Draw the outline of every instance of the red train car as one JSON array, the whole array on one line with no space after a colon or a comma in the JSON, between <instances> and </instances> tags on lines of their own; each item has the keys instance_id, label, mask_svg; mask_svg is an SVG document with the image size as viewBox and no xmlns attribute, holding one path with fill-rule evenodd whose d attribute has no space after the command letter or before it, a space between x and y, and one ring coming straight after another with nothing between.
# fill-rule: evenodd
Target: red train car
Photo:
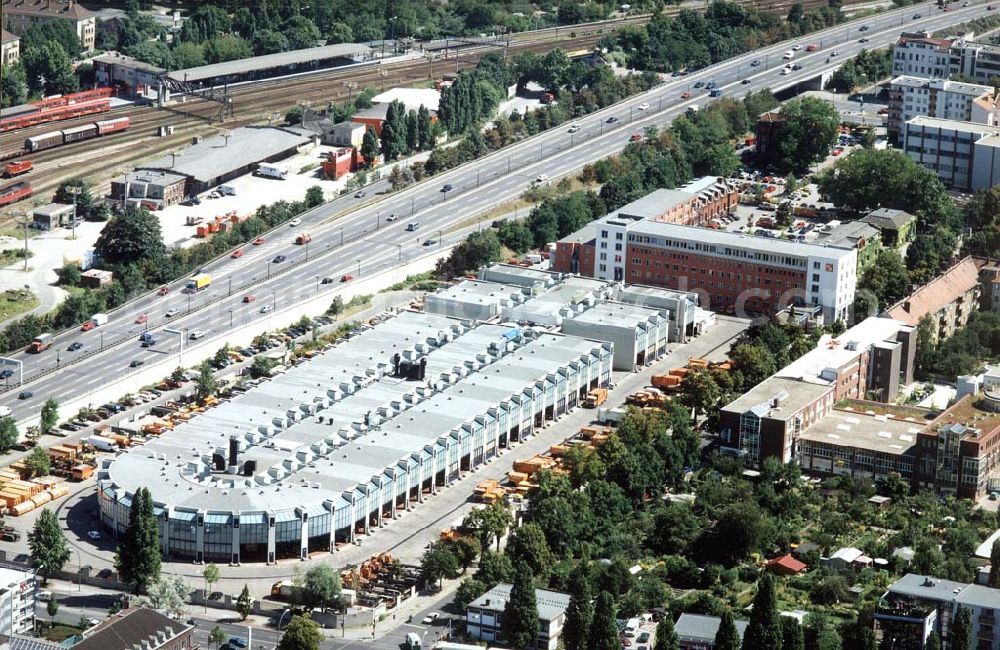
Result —
<instances>
[{"instance_id":1,"label":"red train car","mask_svg":"<svg viewBox=\"0 0 1000 650\"><path fill-rule=\"evenodd\" d=\"M110 97L113 92L111 88L101 88L45 99L31 104L5 109L0 116L0 132L4 132L49 122L73 118L103 112L110 110Z\"/></svg>"},{"instance_id":2,"label":"red train car","mask_svg":"<svg viewBox=\"0 0 1000 650\"><path fill-rule=\"evenodd\" d=\"M29 182L23 181L0 188L0 206L7 205L23 199L31 197L32 193L32 188Z\"/></svg>"}]
</instances>

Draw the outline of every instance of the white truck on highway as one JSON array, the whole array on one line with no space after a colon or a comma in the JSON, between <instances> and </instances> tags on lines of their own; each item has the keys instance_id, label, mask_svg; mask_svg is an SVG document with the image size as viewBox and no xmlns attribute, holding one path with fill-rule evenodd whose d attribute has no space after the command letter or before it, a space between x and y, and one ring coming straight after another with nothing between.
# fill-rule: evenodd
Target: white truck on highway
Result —
<instances>
[{"instance_id":1,"label":"white truck on highway","mask_svg":"<svg viewBox=\"0 0 1000 650\"><path fill-rule=\"evenodd\" d=\"M108 322L109 318L107 314L101 313L97 313L92 316L91 320L96 327L104 325Z\"/></svg>"}]
</instances>

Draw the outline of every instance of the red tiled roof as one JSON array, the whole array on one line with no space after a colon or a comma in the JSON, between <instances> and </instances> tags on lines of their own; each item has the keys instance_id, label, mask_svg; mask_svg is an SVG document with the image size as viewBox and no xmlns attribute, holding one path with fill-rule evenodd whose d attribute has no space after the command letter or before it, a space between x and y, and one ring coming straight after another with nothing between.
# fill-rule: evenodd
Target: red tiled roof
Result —
<instances>
[{"instance_id":1,"label":"red tiled roof","mask_svg":"<svg viewBox=\"0 0 1000 650\"><path fill-rule=\"evenodd\" d=\"M2 8L4 13L56 17L78 20L82 20L93 17L95 14L73 0L2 0Z\"/></svg>"},{"instance_id":2,"label":"red tiled roof","mask_svg":"<svg viewBox=\"0 0 1000 650\"><path fill-rule=\"evenodd\" d=\"M887 316L916 327L924 316L938 312L960 296L978 285L978 267L973 257L967 257L942 274L919 288L910 295L886 310Z\"/></svg>"},{"instance_id":3,"label":"red tiled roof","mask_svg":"<svg viewBox=\"0 0 1000 650\"><path fill-rule=\"evenodd\" d=\"M765 567L768 571L778 567L792 573L798 573L806 569L807 565L795 558L790 553L767 561Z\"/></svg>"},{"instance_id":4,"label":"red tiled roof","mask_svg":"<svg viewBox=\"0 0 1000 650\"><path fill-rule=\"evenodd\" d=\"M18 36L6 30L2 30L2 38L0 41L5 44L11 42L19 40Z\"/></svg>"},{"instance_id":5,"label":"red tiled roof","mask_svg":"<svg viewBox=\"0 0 1000 650\"><path fill-rule=\"evenodd\" d=\"M926 37L902 36L898 39L897 44L909 43L912 42L923 43L939 47L950 47L953 41L950 39Z\"/></svg>"}]
</instances>

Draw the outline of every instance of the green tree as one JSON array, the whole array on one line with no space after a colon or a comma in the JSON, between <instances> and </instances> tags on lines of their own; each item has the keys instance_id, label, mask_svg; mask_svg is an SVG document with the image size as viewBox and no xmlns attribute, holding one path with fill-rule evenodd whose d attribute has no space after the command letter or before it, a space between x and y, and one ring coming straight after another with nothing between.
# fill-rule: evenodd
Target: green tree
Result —
<instances>
[{"instance_id":1,"label":"green tree","mask_svg":"<svg viewBox=\"0 0 1000 650\"><path fill-rule=\"evenodd\" d=\"M929 634L924 644L924 650L942 650L942 641L940 636L937 631L932 630Z\"/></svg>"},{"instance_id":2,"label":"green tree","mask_svg":"<svg viewBox=\"0 0 1000 650\"><path fill-rule=\"evenodd\" d=\"M71 59L59 44L55 42L47 42L38 47L27 49L22 53L20 61L24 69L29 90L34 94L42 94L47 95L72 93L79 89L79 82L73 71Z\"/></svg>"},{"instance_id":3,"label":"green tree","mask_svg":"<svg viewBox=\"0 0 1000 650\"><path fill-rule=\"evenodd\" d=\"M367 168L372 168L377 162L381 153L381 147L379 139L373 127L369 126L364 135L361 148L361 154L364 159L364 163Z\"/></svg>"},{"instance_id":4,"label":"green tree","mask_svg":"<svg viewBox=\"0 0 1000 650\"><path fill-rule=\"evenodd\" d=\"M782 633L777 604L774 581L770 574L765 573L758 581L758 586L754 601L749 624L744 634L742 650L771 650L781 647Z\"/></svg>"},{"instance_id":5,"label":"green tree","mask_svg":"<svg viewBox=\"0 0 1000 650\"><path fill-rule=\"evenodd\" d=\"M739 650L742 643L731 612L727 607L721 615L721 620L714 639L715 650Z\"/></svg>"},{"instance_id":6,"label":"green tree","mask_svg":"<svg viewBox=\"0 0 1000 650\"><path fill-rule=\"evenodd\" d=\"M455 592L454 601L457 606L464 611L469 605L487 591L487 585L476 579L477 578L467 577L460 583Z\"/></svg>"},{"instance_id":7,"label":"green tree","mask_svg":"<svg viewBox=\"0 0 1000 650\"><path fill-rule=\"evenodd\" d=\"M207 611L207 605L212 585L220 579L220 571L218 566L214 563L210 563L205 566L202 572L205 585L204 600L205 598L205 611Z\"/></svg>"},{"instance_id":8,"label":"green tree","mask_svg":"<svg viewBox=\"0 0 1000 650\"><path fill-rule=\"evenodd\" d=\"M832 102L810 97L795 99L785 103L781 112L784 119L781 128L781 136L777 141L775 148L776 161L782 169L798 172L807 170L810 165L821 161L826 158L832 146L836 143L839 132L839 117Z\"/></svg>"},{"instance_id":9,"label":"green tree","mask_svg":"<svg viewBox=\"0 0 1000 650\"><path fill-rule=\"evenodd\" d=\"M544 532L539 526L533 523L527 523L516 529L508 542L507 552L515 566L522 563L527 565L531 570L533 575L541 577L547 575L553 559L547 544Z\"/></svg>"},{"instance_id":10,"label":"green tree","mask_svg":"<svg viewBox=\"0 0 1000 650\"><path fill-rule=\"evenodd\" d=\"M482 267L502 259L502 247L496 232L491 229L471 232L463 242L454 247L449 257L442 260L438 263L437 272L441 275L450 277L477 270Z\"/></svg>"},{"instance_id":11,"label":"green tree","mask_svg":"<svg viewBox=\"0 0 1000 650\"><path fill-rule=\"evenodd\" d=\"M7 452L18 442L20 435L13 417L8 415L0 418L0 451Z\"/></svg>"},{"instance_id":12,"label":"green tree","mask_svg":"<svg viewBox=\"0 0 1000 650\"><path fill-rule=\"evenodd\" d=\"M134 593L139 593L160 577L161 555L158 526L153 510L153 503L148 488L139 488L133 496L129 514L129 520L123 539L116 552L115 565L122 581L130 586Z\"/></svg>"},{"instance_id":13,"label":"green tree","mask_svg":"<svg viewBox=\"0 0 1000 650\"><path fill-rule=\"evenodd\" d=\"M204 400L209 397L215 394L217 387L217 383L212 366L210 361L206 359L198 366L198 378L196 382L197 395L200 400Z\"/></svg>"},{"instance_id":14,"label":"green tree","mask_svg":"<svg viewBox=\"0 0 1000 650\"><path fill-rule=\"evenodd\" d=\"M205 44L205 54L206 60L210 63L219 63L227 61L244 59L252 57L253 53L250 43L240 37L232 35L227 35L214 38Z\"/></svg>"},{"instance_id":15,"label":"green tree","mask_svg":"<svg viewBox=\"0 0 1000 650\"><path fill-rule=\"evenodd\" d=\"M61 570L69 559L70 552L54 509L43 509L28 536L28 541L32 565L37 568L42 578L45 585L50 575Z\"/></svg>"},{"instance_id":16,"label":"green tree","mask_svg":"<svg viewBox=\"0 0 1000 650\"><path fill-rule=\"evenodd\" d=\"M418 148L423 151L428 151L433 149L435 145L435 131L433 121L429 111L422 103L417 110L417 124L419 133L418 140L419 141Z\"/></svg>"},{"instance_id":17,"label":"green tree","mask_svg":"<svg viewBox=\"0 0 1000 650\"><path fill-rule=\"evenodd\" d=\"M349 43L354 42L354 33L350 26L342 22L338 22L333 24L327 33L327 45L333 45L343 43Z\"/></svg>"},{"instance_id":18,"label":"green tree","mask_svg":"<svg viewBox=\"0 0 1000 650\"><path fill-rule=\"evenodd\" d=\"M262 377L268 376L278 362L274 359L262 356L256 356L251 364L249 372L252 379L256 379Z\"/></svg>"},{"instance_id":19,"label":"green tree","mask_svg":"<svg viewBox=\"0 0 1000 650\"><path fill-rule=\"evenodd\" d=\"M95 252L103 264L121 264L125 265L139 263L161 257L165 254L159 218L144 208L137 208L129 206L122 214L111 219L102 231L95 245Z\"/></svg>"},{"instance_id":20,"label":"green tree","mask_svg":"<svg viewBox=\"0 0 1000 650\"><path fill-rule=\"evenodd\" d=\"M500 243L514 252L519 255L525 253L533 247L533 239L531 231L523 219L516 220L505 220L498 227L497 232Z\"/></svg>"},{"instance_id":21,"label":"green tree","mask_svg":"<svg viewBox=\"0 0 1000 650\"><path fill-rule=\"evenodd\" d=\"M674 628L674 622L671 616L667 615L657 626L655 635L656 639L652 650L679 650L680 646L678 636Z\"/></svg>"},{"instance_id":22,"label":"green tree","mask_svg":"<svg viewBox=\"0 0 1000 650\"><path fill-rule=\"evenodd\" d=\"M321 38L320 32L313 21L306 17L301 15L296 15L288 19L283 26L281 32L288 40L289 49L294 50L315 47Z\"/></svg>"},{"instance_id":23,"label":"green tree","mask_svg":"<svg viewBox=\"0 0 1000 650\"><path fill-rule=\"evenodd\" d=\"M318 624L307 615L294 615L285 630L276 650L319 650L321 644L324 639Z\"/></svg>"},{"instance_id":24,"label":"green tree","mask_svg":"<svg viewBox=\"0 0 1000 650\"><path fill-rule=\"evenodd\" d=\"M616 608L613 596L608 591L601 591L597 597L594 608L594 616L590 631L587 650L620 650L621 644L615 614Z\"/></svg>"},{"instance_id":25,"label":"green tree","mask_svg":"<svg viewBox=\"0 0 1000 650\"><path fill-rule=\"evenodd\" d=\"M23 461L31 476L35 477L47 475L50 471L50 459L47 450L41 446L35 446L28 456Z\"/></svg>"},{"instance_id":26,"label":"green tree","mask_svg":"<svg viewBox=\"0 0 1000 650\"><path fill-rule=\"evenodd\" d=\"M26 72L22 64L17 61L13 63L0 66L0 108L4 108L25 103L28 98L28 88Z\"/></svg>"},{"instance_id":27,"label":"green tree","mask_svg":"<svg viewBox=\"0 0 1000 650\"><path fill-rule=\"evenodd\" d=\"M322 187L318 186L311 186L307 191L304 200L304 208L309 209L322 205L325 201L325 196Z\"/></svg>"},{"instance_id":28,"label":"green tree","mask_svg":"<svg viewBox=\"0 0 1000 650\"><path fill-rule=\"evenodd\" d=\"M439 590L443 584L443 579L447 578L451 579L459 576L459 561L457 557L451 550L441 543L437 543L424 552L421 561L421 575L426 582L432 585L437 583Z\"/></svg>"},{"instance_id":29,"label":"green tree","mask_svg":"<svg viewBox=\"0 0 1000 650\"><path fill-rule=\"evenodd\" d=\"M222 644L226 641L227 635L225 631L218 625L215 625L210 632L208 638L209 647L215 646L216 648L220 648Z\"/></svg>"},{"instance_id":30,"label":"green tree","mask_svg":"<svg viewBox=\"0 0 1000 650\"><path fill-rule=\"evenodd\" d=\"M782 641L781 650L805 650L805 641L802 628L798 621L794 618L786 616L782 616L780 620L781 621Z\"/></svg>"},{"instance_id":31,"label":"green tree","mask_svg":"<svg viewBox=\"0 0 1000 650\"><path fill-rule=\"evenodd\" d=\"M513 579L514 569L510 559L506 554L498 552L484 551L481 556L475 578L486 585L494 585L501 582L509 582Z\"/></svg>"},{"instance_id":32,"label":"green tree","mask_svg":"<svg viewBox=\"0 0 1000 650\"><path fill-rule=\"evenodd\" d=\"M57 614L59 609L59 601L54 597L50 598L46 604L46 611L50 618L54 618Z\"/></svg>"},{"instance_id":33,"label":"green tree","mask_svg":"<svg viewBox=\"0 0 1000 650\"><path fill-rule=\"evenodd\" d=\"M571 598L565 614L565 622L562 635L563 642L566 650L587 650L590 631L594 616L594 605L590 582L582 570L577 570L571 577Z\"/></svg>"},{"instance_id":34,"label":"green tree","mask_svg":"<svg viewBox=\"0 0 1000 650\"><path fill-rule=\"evenodd\" d=\"M515 575L511 590L510 596L501 616L501 633L508 646L515 649L526 649L535 647L539 629L539 618L531 567L524 563L517 563L515 567Z\"/></svg>"},{"instance_id":35,"label":"green tree","mask_svg":"<svg viewBox=\"0 0 1000 650\"><path fill-rule=\"evenodd\" d=\"M500 540L512 523L512 517L510 511L506 505L500 501L495 501L486 507L473 510L467 515L463 523L466 527L477 532L483 550L488 549L495 539L498 551L500 547Z\"/></svg>"},{"instance_id":36,"label":"green tree","mask_svg":"<svg viewBox=\"0 0 1000 650\"><path fill-rule=\"evenodd\" d=\"M717 405L722 397L722 391L712 374L706 370L687 374L682 380L679 389L680 400L686 406L693 409L696 418L701 413L706 413Z\"/></svg>"},{"instance_id":37,"label":"green tree","mask_svg":"<svg viewBox=\"0 0 1000 650\"><path fill-rule=\"evenodd\" d=\"M480 543L476 537L461 536L451 542L450 547L453 553L455 554L464 573L480 554L482 548Z\"/></svg>"},{"instance_id":38,"label":"green tree","mask_svg":"<svg viewBox=\"0 0 1000 650\"><path fill-rule=\"evenodd\" d=\"M179 69L187 69L204 65L206 61L204 48L201 44L186 42L180 42L173 50L173 63Z\"/></svg>"},{"instance_id":39,"label":"green tree","mask_svg":"<svg viewBox=\"0 0 1000 650\"><path fill-rule=\"evenodd\" d=\"M150 608L166 611L174 615L182 615L190 599L190 591L183 577L178 575L162 576L146 587L146 596L141 602Z\"/></svg>"},{"instance_id":40,"label":"green tree","mask_svg":"<svg viewBox=\"0 0 1000 650\"><path fill-rule=\"evenodd\" d=\"M949 635L950 645L950 650L970 650L972 647L972 638L973 628L972 624L971 611L967 608L963 606L959 606L956 611L955 615Z\"/></svg>"},{"instance_id":41,"label":"green tree","mask_svg":"<svg viewBox=\"0 0 1000 650\"><path fill-rule=\"evenodd\" d=\"M246 620L252 611L253 605L251 597L246 583L238 597L236 604L237 611L240 616L241 621Z\"/></svg>"},{"instance_id":42,"label":"green tree","mask_svg":"<svg viewBox=\"0 0 1000 650\"><path fill-rule=\"evenodd\" d=\"M340 575L333 570L329 565L319 565L309 569L305 575L302 592L302 603L309 608L322 608L333 607L339 603L341 591L341 584Z\"/></svg>"},{"instance_id":43,"label":"green tree","mask_svg":"<svg viewBox=\"0 0 1000 650\"><path fill-rule=\"evenodd\" d=\"M385 121L383 123L381 135L381 151L386 162L392 161L407 153L407 136L406 113L404 105L395 99L388 107Z\"/></svg>"},{"instance_id":44,"label":"green tree","mask_svg":"<svg viewBox=\"0 0 1000 650\"><path fill-rule=\"evenodd\" d=\"M1000 539L994 541L991 550L990 559L991 563L988 581L988 585L993 588L1000 588Z\"/></svg>"},{"instance_id":45,"label":"green tree","mask_svg":"<svg viewBox=\"0 0 1000 650\"><path fill-rule=\"evenodd\" d=\"M46 434L50 432L55 428L59 418L58 407L58 403L56 399L49 397L42 406L40 417L40 428L42 433Z\"/></svg>"}]
</instances>

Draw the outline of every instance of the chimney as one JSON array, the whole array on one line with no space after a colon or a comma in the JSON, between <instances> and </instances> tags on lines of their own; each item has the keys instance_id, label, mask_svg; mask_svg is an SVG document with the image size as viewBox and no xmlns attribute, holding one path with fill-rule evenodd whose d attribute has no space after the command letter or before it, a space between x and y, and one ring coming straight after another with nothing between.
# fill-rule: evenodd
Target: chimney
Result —
<instances>
[{"instance_id":1,"label":"chimney","mask_svg":"<svg viewBox=\"0 0 1000 650\"><path fill-rule=\"evenodd\" d=\"M238 441L235 436L231 436L229 440L229 450L228 465L226 471L229 474L236 474L238 469Z\"/></svg>"},{"instance_id":2,"label":"chimney","mask_svg":"<svg viewBox=\"0 0 1000 650\"><path fill-rule=\"evenodd\" d=\"M905 312L910 312L911 306L911 301L907 299L908 300L905 300L903 304L903 308Z\"/></svg>"}]
</instances>

